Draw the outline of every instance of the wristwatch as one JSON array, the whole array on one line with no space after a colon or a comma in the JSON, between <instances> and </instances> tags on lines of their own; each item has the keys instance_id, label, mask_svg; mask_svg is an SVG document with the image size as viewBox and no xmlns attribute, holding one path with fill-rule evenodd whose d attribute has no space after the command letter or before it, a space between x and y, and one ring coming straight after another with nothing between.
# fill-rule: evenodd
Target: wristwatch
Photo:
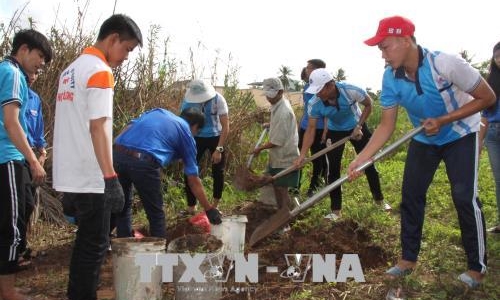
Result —
<instances>
[{"instance_id":1,"label":"wristwatch","mask_svg":"<svg viewBox=\"0 0 500 300\"><path fill-rule=\"evenodd\" d=\"M221 153L224 152L224 147L222 146L217 146L216 148L216 152L217 151Z\"/></svg>"}]
</instances>

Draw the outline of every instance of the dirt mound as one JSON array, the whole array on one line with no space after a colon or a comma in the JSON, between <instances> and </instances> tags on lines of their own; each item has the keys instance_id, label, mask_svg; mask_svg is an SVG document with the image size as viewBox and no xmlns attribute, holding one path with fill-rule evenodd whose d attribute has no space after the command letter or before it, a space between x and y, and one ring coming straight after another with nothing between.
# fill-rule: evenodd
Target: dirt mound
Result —
<instances>
[{"instance_id":1,"label":"dirt mound","mask_svg":"<svg viewBox=\"0 0 500 300\"><path fill-rule=\"evenodd\" d=\"M379 246L373 243L370 233L353 220L346 220L339 222L333 222L325 220L318 227L307 229L293 230L283 233L274 233L260 242L252 248L245 247L246 254L257 253L259 261L259 278L258 283L244 283L234 282L234 270L229 273L229 280L223 284L224 290L222 299L288 299L293 292L299 292L304 288L304 284L313 284L311 271L301 273L305 274L304 282L294 282L291 278L286 276L286 271L289 266L288 255L303 254L336 254L336 266L338 270L343 254L358 254L361 265L364 271L386 265L389 255ZM22 286L30 286L29 294L38 300L59 299L65 299L65 292L67 281L69 263L74 233L70 230L65 230L64 241L58 246L52 246L32 261L31 268L18 274ZM245 202L234 209L230 214L247 216L246 235L247 239L260 224L275 213L275 208L256 202ZM101 272L98 299L114 299L111 251L105 259ZM177 238L189 235L202 233L202 229L192 225L187 218L178 218L176 225L167 229L168 243ZM173 299L175 292L175 284L166 282L163 286L166 299ZM278 273L268 273L265 266L273 266L278 269ZM143 228L136 228L142 233L147 237L147 229ZM340 283L335 286L340 289L345 289L345 284ZM302 264L302 270L306 270ZM326 293L325 298L330 296Z\"/></svg>"},{"instance_id":2,"label":"dirt mound","mask_svg":"<svg viewBox=\"0 0 500 300\"><path fill-rule=\"evenodd\" d=\"M389 256L381 247L373 243L370 235L368 231L353 220L346 220L335 222L324 220L319 228L311 228L310 230L302 231L291 230L285 233L281 232L274 233L251 249L246 248L246 252L258 252L260 257L273 262L285 262L284 254L288 253L347 254L358 254L363 268L375 268L386 264ZM246 241L251 236L256 227L273 215L277 210L273 207L257 202L247 202L235 208L232 214L246 215L248 219L246 230Z\"/></svg>"}]
</instances>

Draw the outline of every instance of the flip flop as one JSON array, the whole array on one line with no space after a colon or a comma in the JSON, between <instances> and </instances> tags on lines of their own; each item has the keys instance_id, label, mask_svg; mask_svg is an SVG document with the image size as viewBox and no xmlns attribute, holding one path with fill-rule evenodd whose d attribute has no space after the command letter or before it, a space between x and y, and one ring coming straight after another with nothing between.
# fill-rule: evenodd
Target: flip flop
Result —
<instances>
[{"instance_id":1,"label":"flip flop","mask_svg":"<svg viewBox=\"0 0 500 300\"><path fill-rule=\"evenodd\" d=\"M396 265L386 271L386 274L390 275L396 278L399 278L404 277L412 273L413 271L413 269L412 268L402 269L398 266Z\"/></svg>"},{"instance_id":2,"label":"flip flop","mask_svg":"<svg viewBox=\"0 0 500 300\"><path fill-rule=\"evenodd\" d=\"M478 288L480 285L482 283L471 277L466 271L458 276L458 279L469 287L469 288L474 289Z\"/></svg>"}]
</instances>

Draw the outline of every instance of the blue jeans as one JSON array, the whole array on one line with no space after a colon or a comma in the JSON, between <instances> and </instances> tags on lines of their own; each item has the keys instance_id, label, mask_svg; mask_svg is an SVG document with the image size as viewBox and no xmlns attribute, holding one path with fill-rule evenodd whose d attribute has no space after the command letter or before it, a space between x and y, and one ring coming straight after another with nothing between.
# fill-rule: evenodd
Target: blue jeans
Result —
<instances>
[{"instance_id":1,"label":"blue jeans","mask_svg":"<svg viewBox=\"0 0 500 300\"><path fill-rule=\"evenodd\" d=\"M500 123L490 123L487 132L485 139L485 143L487 148L488 153L491 167L495 182L496 192L497 214L497 224L500 224Z\"/></svg>"},{"instance_id":2,"label":"blue jeans","mask_svg":"<svg viewBox=\"0 0 500 300\"><path fill-rule=\"evenodd\" d=\"M125 204L122 212L116 215L117 237L129 237L133 236L132 227L132 207L133 193L132 184L138 192L149 222L150 236L157 237L166 238L166 229L165 214L163 208L163 200L161 186L161 169L158 163L139 159L116 151L115 150L113 155L114 163L114 167L119 176L119 180L124 192L125 198Z\"/></svg>"},{"instance_id":3,"label":"blue jeans","mask_svg":"<svg viewBox=\"0 0 500 300\"><path fill-rule=\"evenodd\" d=\"M70 300L97 300L96 292L99 280L100 269L109 245L110 204L104 202L104 194L94 194L64 193L63 200L66 206L72 208L77 221L78 228L71 258L68 284L67 295Z\"/></svg>"},{"instance_id":4,"label":"blue jeans","mask_svg":"<svg viewBox=\"0 0 500 300\"><path fill-rule=\"evenodd\" d=\"M447 174L451 187L451 196L458 216L459 224L461 230L462 242L467 257L468 269L484 273L486 269L486 241L484 217L481 208L481 204L477 196L477 165L478 161L477 148L477 134L473 133L447 144L440 146L424 144L414 140L410 142L406 160L403 178L401 213L401 232L402 258L409 261L416 262L420 249L426 202L426 195L435 173L441 161L445 164Z\"/></svg>"}]
</instances>

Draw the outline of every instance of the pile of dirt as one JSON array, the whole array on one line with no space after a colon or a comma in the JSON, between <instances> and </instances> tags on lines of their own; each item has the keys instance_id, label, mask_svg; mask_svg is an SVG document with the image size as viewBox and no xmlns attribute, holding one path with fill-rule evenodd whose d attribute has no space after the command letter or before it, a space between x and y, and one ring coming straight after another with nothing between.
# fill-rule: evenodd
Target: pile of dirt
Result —
<instances>
[{"instance_id":1,"label":"pile of dirt","mask_svg":"<svg viewBox=\"0 0 500 300\"><path fill-rule=\"evenodd\" d=\"M311 272L304 278L304 282L298 283L283 275L283 271L289 266L286 254L336 254L337 271L343 254L358 254L363 270L372 269L387 265L389 255L379 246L373 243L369 231L352 220L345 220L338 222L333 222L326 220L318 227L308 230L280 232L274 233L251 248L245 245L245 254L258 253L259 265L259 283L242 283L234 282L234 269L230 273L228 281L224 283L223 299L229 300L238 299L287 299L295 291L299 291L304 288L304 284L311 284ZM57 299L65 299L69 263L74 235L71 231L67 230L61 245L44 249L43 254L33 259L31 267L18 275L22 286L30 286L31 290L29 294L38 300ZM246 227L246 237L247 241L257 226L276 212L274 208L258 202L246 202L230 211L230 215L246 215L248 220ZM98 299L114 299L111 250L106 257L101 272ZM167 229L168 238L167 244L175 239L189 235L200 234L203 230L191 224L187 218L179 218L176 225ZM173 299L175 292L175 287L173 283L165 283L163 287L165 294L165 299ZM265 266L274 266L280 271L276 274L267 272ZM57 276L59 284L56 288L52 282ZM142 233L147 235L147 230L142 229Z\"/></svg>"},{"instance_id":2,"label":"pile of dirt","mask_svg":"<svg viewBox=\"0 0 500 300\"><path fill-rule=\"evenodd\" d=\"M329 220L324 220L318 228L311 229L307 231L298 231L292 230L285 232L279 231L271 235L257 244L251 249L246 248L248 252L259 253L260 256L271 261L284 261L284 253L291 253L344 254L354 253L359 255L363 268L375 268L386 264L390 256L381 247L373 243L370 234L367 229L363 228L353 220L347 219L339 222L332 222ZM272 216L276 211L274 207L257 202L248 202L235 208L234 214L246 215L248 219L246 230L246 237L247 241L257 226Z\"/></svg>"}]
</instances>

